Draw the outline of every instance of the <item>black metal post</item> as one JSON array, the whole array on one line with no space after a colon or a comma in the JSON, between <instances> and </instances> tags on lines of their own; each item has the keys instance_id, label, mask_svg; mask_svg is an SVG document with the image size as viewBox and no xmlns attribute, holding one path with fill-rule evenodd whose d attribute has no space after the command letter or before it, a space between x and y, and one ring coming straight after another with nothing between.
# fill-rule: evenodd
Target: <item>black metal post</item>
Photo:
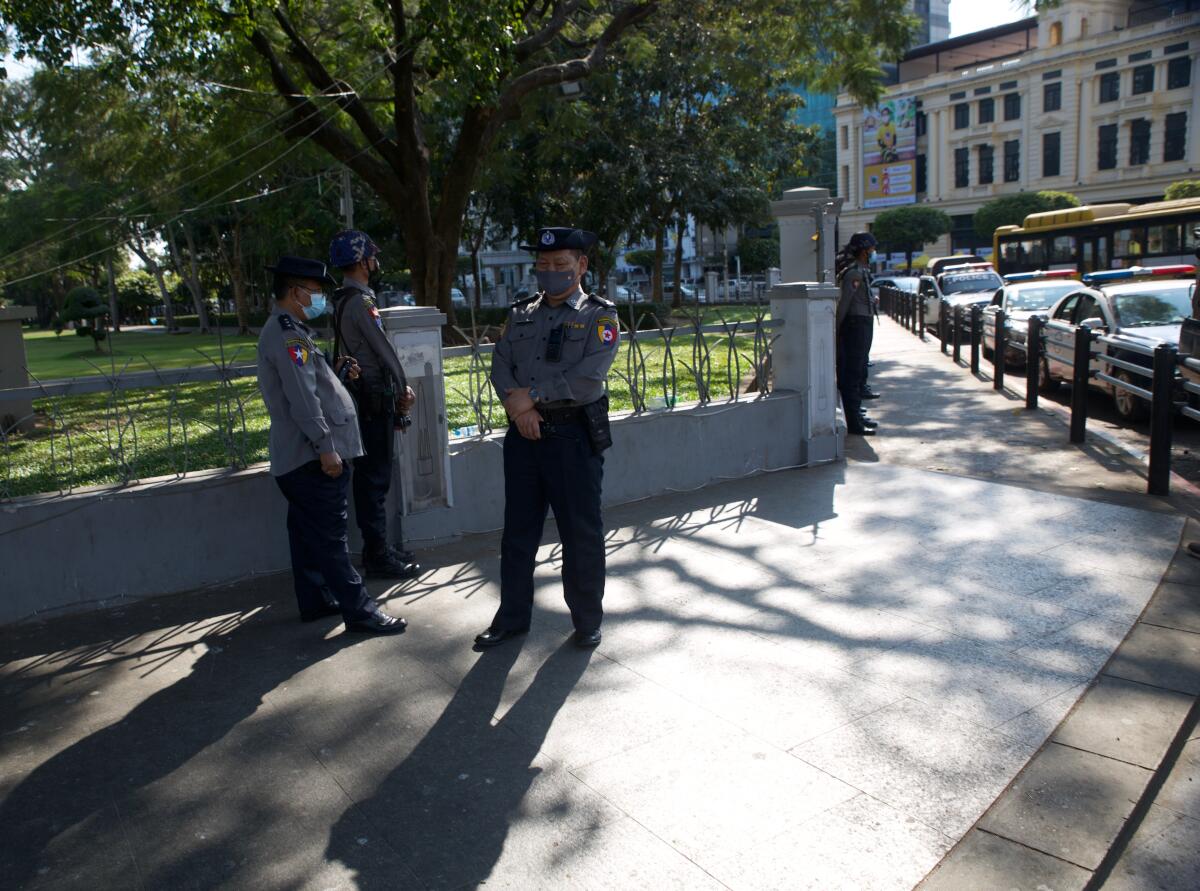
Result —
<instances>
[{"instance_id":1,"label":"black metal post","mask_svg":"<svg viewBox=\"0 0 1200 891\"><path fill-rule=\"evenodd\" d=\"M960 363L961 353L962 306L956 305L953 311L953 326L952 339L953 361L956 365Z\"/></svg>"},{"instance_id":2,"label":"black metal post","mask_svg":"<svg viewBox=\"0 0 1200 891\"><path fill-rule=\"evenodd\" d=\"M1092 340L1093 334L1091 329L1084 326L1078 326L1075 331L1071 404L1070 441L1079 444L1085 441L1088 404L1088 391L1091 372L1090 368Z\"/></svg>"},{"instance_id":3,"label":"black metal post","mask_svg":"<svg viewBox=\"0 0 1200 891\"><path fill-rule=\"evenodd\" d=\"M926 312L925 303L925 296L918 294L914 296L917 304L918 327L916 332L919 338L923 341L925 340L925 331L926 325L925 316Z\"/></svg>"},{"instance_id":4,"label":"black metal post","mask_svg":"<svg viewBox=\"0 0 1200 891\"><path fill-rule=\"evenodd\" d=\"M1039 373L1042 361L1042 321L1040 317L1034 316L1029 319L1026 340L1026 409L1033 410L1038 407L1039 389Z\"/></svg>"},{"instance_id":5,"label":"black metal post","mask_svg":"<svg viewBox=\"0 0 1200 891\"><path fill-rule=\"evenodd\" d=\"M910 328L910 301L907 294L902 296L902 312L901 325L906 329Z\"/></svg>"},{"instance_id":6,"label":"black metal post","mask_svg":"<svg viewBox=\"0 0 1200 891\"><path fill-rule=\"evenodd\" d=\"M970 310L970 344L971 352L970 369L973 374L978 374L980 369L980 346L982 322L982 308L977 305L973 305Z\"/></svg>"},{"instance_id":7,"label":"black metal post","mask_svg":"<svg viewBox=\"0 0 1200 891\"><path fill-rule=\"evenodd\" d=\"M1153 359L1153 371L1151 415L1148 494L1165 496L1169 494L1169 485L1173 428L1173 392L1177 354L1176 347L1163 343L1155 347Z\"/></svg>"},{"instance_id":8,"label":"black metal post","mask_svg":"<svg viewBox=\"0 0 1200 891\"><path fill-rule=\"evenodd\" d=\"M908 294L907 297L907 306L908 310L907 315L907 327L910 332L914 330L916 317L916 303L914 295Z\"/></svg>"},{"instance_id":9,"label":"black metal post","mask_svg":"<svg viewBox=\"0 0 1200 891\"><path fill-rule=\"evenodd\" d=\"M949 313L949 305L947 301L941 300L939 304L938 326L938 330L940 342L940 348L943 355L948 354L947 317Z\"/></svg>"},{"instance_id":10,"label":"black metal post","mask_svg":"<svg viewBox=\"0 0 1200 891\"><path fill-rule=\"evenodd\" d=\"M993 382L993 389L999 391L1004 387L1005 361L1007 334L1006 326L1007 322L1006 314L1001 308L994 316L995 331L994 336L993 369L994 367Z\"/></svg>"}]
</instances>

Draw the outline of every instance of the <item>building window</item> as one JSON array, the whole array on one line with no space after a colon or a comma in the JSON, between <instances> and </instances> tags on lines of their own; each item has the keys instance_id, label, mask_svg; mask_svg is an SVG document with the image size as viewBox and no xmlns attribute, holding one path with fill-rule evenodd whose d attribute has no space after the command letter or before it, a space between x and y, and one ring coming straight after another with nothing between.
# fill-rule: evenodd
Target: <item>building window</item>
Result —
<instances>
[{"instance_id":1,"label":"building window","mask_svg":"<svg viewBox=\"0 0 1200 891\"><path fill-rule=\"evenodd\" d=\"M1019 140L1012 140L1004 142L1004 182L1014 182L1019 180L1020 176L1020 144Z\"/></svg>"},{"instance_id":2,"label":"building window","mask_svg":"<svg viewBox=\"0 0 1200 891\"><path fill-rule=\"evenodd\" d=\"M969 125L969 105L965 103L954 105L954 129L966 129Z\"/></svg>"},{"instance_id":3,"label":"building window","mask_svg":"<svg viewBox=\"0 0 1200 891\"><path fill-rule=\"evenodd\" d=\"M915 118L916 124L916 133L917 137L921 137L927 135L927 118L926 113L922 111L918 111Z\"/></svg>"},{"instance_id":4,"label":"building window","mask_svg":"<svg viewBox=\"0 0 1200 891\"><path fill-rule=\"evenodd\" d=\"M1133 68L1132 81L1132 94L1137 95L1152 92L1154 88L1154 65L1141 65Z\"/></svg>"},{"instance_id":5,"label":"building window","mask_svg":"<svg viewBox=\"0 0 1200 891\"><path fill-rule=\"evenodd\" d=\"M957 148L954 153L955 177L955 188L967 188L969 185L969 148Z\"/></svg>"},{"instance_id":6,"label":"building window","mask_svg":"<svg viewBox=\"0 0 1200 891\"><path fill-rule=\"evenodd\" d=\"M1178 112L1166 115L1165 121L1163 162L1184 160L1186 152L1187 118L1187 112Z\"/></svg>"},{"instance_id":7,"label":"building window","mask_svg":"<svg viewBox=\"0 0 1200 891\"><path fill-rule=\"evenodd\" d=\"M1099 170L1115 169L1117 161L1117 147L1118 129L1116 124L1107 124L1098 127L1098 142L1097 165Z\"/></svg>"},{"instance_id":8,"label":"building window","mask_svg":"<svg viewBox=\"0 0 1200 891\"><path fill-rule=\"evenodd\" d=\"M848 126L844 125L840 127L841 148L845 149L849 149L849 130Z\"/></svg>"},{"instance_id":9,"label":"building window","mask_svg":"<svg viewBox=\"0 0 1200 891\"><path fill-rule=\"evenodd\" d=\"M980 145L978 148L978 181L980 185L987 185L994 183L994 147L991 145Z\"/></svg>"},{"instance_id":10,"label":"building window","mask_svg":"<svg viewBox=\"0 0 1200 891\"><path fill-rule=\"evenodd\" d=\"M1062 86L1061 82L1052 82L1044 85L1043 92L1043 112L1049 112L1061 110L1062 104Z\"/></svg>"},{"instance_id":11,"label":"building window","mask_svg":"<svg viewBox=\"0 0 1200 891\"><path fill-rule=\"evenodd\" d=\"M1130 121L1130 149L1129 162L1131 166L1143 165L1149 162L1150 156L1150 141L1151 123L1148 119L1141 118Z\"/></svg>"},{"instance_id":12,"label":"building window","mask_svg":"<svg viewBox=\"0 0 1200 891\"><path fill-rule=\"evenodd\" d=\"M1119 82L1120 74L1117 72L1108 72L1100 76L1100 93L1099 102L1104 103L1118 100L1120 95Z\"/></svg>"},{"instance_id":13,"label":"building window","mask_svg":"<svg viewBox=\"0 0 1200 891\"><path fill-rule=\"evenodd\" d=\"M979 101L978 114L978 124L992 123L995 119L994 99L990 98L986 98Z\"/></svg>"},{"instance_id":14,"label":"building window","mask_svg":"<svg viewBox=\"0 0 1200 891\"><path fill-rule=\"evenodd\" d=\"M1042 177L1056 177L1060 175L1061 161L1061 134L1057 132L1043 134L1042 156L1043 170Z\"/></svg>"},{"instance_id":15,"label":"building window","mask_svg":"<svg viewBox=\"0 0 1200 891\"><path fill-rule=\"evenodd\" d=\"M1018 93L1012 93L1004 96L1004 119L1008 121L1020 119L1021 115L1021 95Z\"/></svg>"},{"instance_id":16,"label":"building window","mask_svg":"<svg viewBox=\"0 0 1200 891\"><path fill-rule=\"evenodd\" d=\"M1062 41L1062 36L1063 30L1061 22L1055 22L1050 25L1049 34L1049 45L1053 47L1061 45Z\"/></svg>"},{"instance_id":17,"label":"building window","mask_svg":"<svg viewBox=\"0 0 1200 891\"><path fill-rule=\"evenodd\" d=\"M916 158L916 190L919 194L928 192L927 185L927 166L926 155L920 153Z\"/></svg>"},{"instance_id":18,"label":"building window","mask_svg":"<svg viewBox=\"0 0 1200 891\"><path fill-rule=\"evenodd\" d=\"M1190 86L1191 74L1192 60L1190 56L1171 58L1167 66L1167 89L1176 89Z\"/></svg>"}]
</instances>

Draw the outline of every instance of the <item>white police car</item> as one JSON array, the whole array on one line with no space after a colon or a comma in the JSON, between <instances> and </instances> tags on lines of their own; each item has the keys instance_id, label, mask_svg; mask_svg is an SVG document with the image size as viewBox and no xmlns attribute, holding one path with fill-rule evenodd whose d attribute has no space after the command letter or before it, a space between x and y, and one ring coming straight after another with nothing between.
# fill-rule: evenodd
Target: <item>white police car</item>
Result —
<instances>
[{"instance_id":1,"label":"white police car","mask_svg":"<svg viewBox=\"0 0 1200 891\"><path fill-rule=\"evenodd\" d=\"M995 316L998 311L1003 310L1009 323L1006 327L1009 346L1006 350L1005 362L1023 364L1025 360L1024 350L1012 345L1026 343L1029 317L1036 315L1045 317L1058 300L1079 288L1076 270L1070 269L1010 274L1004 276L1004 286L994 295L990 304L984 308L982 345L984 356L990 359L995 347Z\"/></svg>"},{"instance_id":2,"label":"white police car","mask_svg":"<svg viewBox=\"0 0 1200 891\"><path fill-rule=\"evenodd\" d=\"M1050 311L1048 320L1075 327L1082 326L1107 335L1121 335L1142 346L1151 349L1161 343L1179 344L1182 322L1190 315L1192 295L1195 289L1194 265L1172 265L1157 267L1141 267L1086 274L1081 285L1059 300ZM1047 327L1045 331L1045 349L1039 379L1043 392L1054 392L1061 382L1072 379L1072 367L1061 360L1073 357L1076 337L1074 331L1061 331ZM1092 375L1091 385L1112 395L1119 416L1126 421L1139 420L1147 414L1148 404L1139 397ZM1125 383L1148 389L1150 379L1137 373L1111 366L1093 357L1091 367L1093 373L1103 372ZM1093 354L1108 355L1149 369L1152 359L1142 353L1123 349L1118 345L1095 343Z\"/></svg>"},{"instance_id":3,"label":"white police car","mask_svg":"<svg viewBox=\"0 0 1200 891\"><path fill-rule=\"evenodd\" d=\"M963 306L963 315L968 316L971 305L987 305L1004 283L990 263L983 261L942 267L940 273L933 275L923 275L920 280L918 293L924 299L926 327L936 329L939 321L941 304L944 299L952 312L955 306Z\"/></svg>"}]
</instances>

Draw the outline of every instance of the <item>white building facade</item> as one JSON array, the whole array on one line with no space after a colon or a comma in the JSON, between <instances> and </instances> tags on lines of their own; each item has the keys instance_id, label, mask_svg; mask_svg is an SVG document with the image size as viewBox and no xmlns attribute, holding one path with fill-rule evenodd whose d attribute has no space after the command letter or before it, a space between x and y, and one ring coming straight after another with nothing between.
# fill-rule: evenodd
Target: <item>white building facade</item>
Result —
<instances>
[{"instance_id":1,"label":"white building facade","mask_svg":"<svg viewBox=\"0 0 1200 891\"><path fill-rule=\"evenodd\" d=\"M887 90L886 99L915 99L917 104L916 202L940 209L952 217L955 231L925 248L932 257L965 249L990 250L974 233L970 219L981 204L997 196L1050 189L1072 192L1085 204L1159 200L1170 182L1200 177L1200 2L1153 3L1106 0L1066 0L1060 6L1020 22L914 49L899 64L899 83ZM842 94L836 108L839 195L846 197L840 228L842 235L868 229L881 208L864 208L863 129L866 111Z\"/></svg>"}]
</instances>

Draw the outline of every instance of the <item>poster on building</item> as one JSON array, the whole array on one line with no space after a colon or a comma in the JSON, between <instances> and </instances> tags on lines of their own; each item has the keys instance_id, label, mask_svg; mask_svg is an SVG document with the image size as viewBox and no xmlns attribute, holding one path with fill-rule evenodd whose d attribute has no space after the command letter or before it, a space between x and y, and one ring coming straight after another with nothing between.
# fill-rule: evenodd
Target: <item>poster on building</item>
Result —
<instances>
[{"instance_id":1,"label":"poster on building","mask_svg":"<svg viewBox=\"0 0 1200 891\"><path fill-rule=\"evenodd\" d=\"M877 107L864 110L863 133L863 208L875 208L916 203L916 101L912 98L898 98L881 102Z\"/></svg>"}]
</instances>

